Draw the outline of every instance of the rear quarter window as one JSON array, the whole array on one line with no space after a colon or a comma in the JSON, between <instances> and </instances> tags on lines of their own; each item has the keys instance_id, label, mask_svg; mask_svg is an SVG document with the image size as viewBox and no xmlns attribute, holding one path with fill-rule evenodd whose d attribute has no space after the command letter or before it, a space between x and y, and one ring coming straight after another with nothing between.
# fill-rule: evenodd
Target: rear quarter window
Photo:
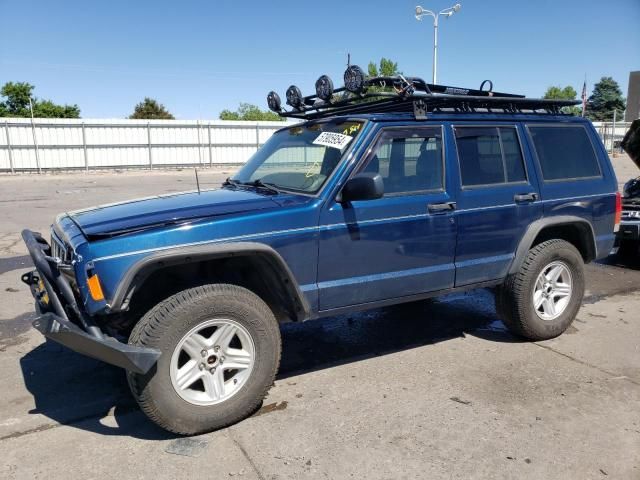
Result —
<instances>
[{"instance_id":1,"label":"rear quarter window","mask_svg":"<svg viewBox=\"0 0 640 480\"><path fill-rule=\"evenodd\" d=\"M540 166L544 180L549 181L601 177L601 169L593 146L585 128L581 125L571 126L533 126L529 125L528 128Z\"/></svg>"}]
</instances>

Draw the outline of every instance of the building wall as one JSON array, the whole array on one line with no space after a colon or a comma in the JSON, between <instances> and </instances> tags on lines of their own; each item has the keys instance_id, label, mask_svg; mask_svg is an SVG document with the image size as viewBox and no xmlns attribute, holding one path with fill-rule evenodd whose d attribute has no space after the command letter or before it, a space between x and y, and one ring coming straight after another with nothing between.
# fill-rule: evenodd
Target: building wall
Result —
<instances>
[{"instance_id":1,"label":"building wall","mask_svg":"<svg viewBox=\"0 0 640 480\"><path fill-rule=\"evenodd\" d=\"M633 72L630 72L627 97L627 104L625 116L625 121L630 122L636 119L640 118L640 71Z\"/></svg>"}]
</instances>

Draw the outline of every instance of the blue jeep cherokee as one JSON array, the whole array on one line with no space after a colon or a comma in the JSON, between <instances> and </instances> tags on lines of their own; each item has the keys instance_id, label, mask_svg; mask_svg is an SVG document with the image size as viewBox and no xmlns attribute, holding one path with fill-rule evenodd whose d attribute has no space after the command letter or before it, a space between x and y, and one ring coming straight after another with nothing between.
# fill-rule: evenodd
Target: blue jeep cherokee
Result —
<instances>
[{"instance_id":1,"label":"blue jeep cherokee","mask_svg":"<svg viewBox=\"0 0 640 480\"><path fill-rule=\"evenodd\" d=\"M270 109L303 122L280 129L221 189L160 196L61 214L52 225L50 242L28 229L22 234L37 269L22 278L31 286L39 316L33 323L44 335L76 351L126 369L130 388L143 411L162 428L190 435L226 426L243 419L257 408L275 379L281 354L279 322L305 320L410 301L466 289L495 286L497 311L513 333L534 340L551 339L566 330L579 310L584 290L584 263L606 256L613 246L620 205L616 180L607 153L589 121L561 112L571 102L533 99L498 92L429 85L419 78L391 77L368 78L354 65L345 72L345 86L335 89L326 75L317 80L316 94L304 97L294 85L287 92L287 111L274 91L267 96Z\"/></svg>"}]
</instances>

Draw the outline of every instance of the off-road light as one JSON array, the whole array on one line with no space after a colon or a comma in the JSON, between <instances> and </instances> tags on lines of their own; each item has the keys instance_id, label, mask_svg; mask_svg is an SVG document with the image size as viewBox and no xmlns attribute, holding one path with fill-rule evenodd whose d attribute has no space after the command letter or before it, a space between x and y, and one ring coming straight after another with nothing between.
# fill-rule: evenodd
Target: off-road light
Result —
<instances>
[{"instance_id":1,"label":"off-road light","mask_svg":"<svg viewBox=\"0 0 640 480\"><path fill-rule=\"evenodd\" d=\"M303 104L303 99L301 91L296 85L292 85L287 89L286 94L287 104L296 109L300 109Z\"/></svg>"},{"instance_id":2,"label":"off-road light","mask_svg":"<svg viewBox=\"0 0 640 480\"><path fill-rule=\"evenodd\" d=\"M281 110L281 100L279 96L276 92L272 91L268 94L267 98L267 102L269 109L275 112L280 112Z\"/></svg>"},{"instance_id":3,"label":"off-road light","mask_svg":"<svg viewBox=\"0 0 640 480\"><path fill-rule=\"evenodd\" d=\"M364 88L365 80L365 73L359 66L355 65L350 65L346 70L344 74L344 83L346 90L353 93L357 93L361 92Z\"/></svg>"},{"instance_id":4,"label":"off-road light","mask_svg":"<svg viewBox=\"0 0 640 480\"><path fill-rule=\"evenodd\" d=\"M317 79L315 86L317 97L324 101L330 100L333 94L334 89L332 80L327 75L323 75Z\"/></svg>"}]
</instances>

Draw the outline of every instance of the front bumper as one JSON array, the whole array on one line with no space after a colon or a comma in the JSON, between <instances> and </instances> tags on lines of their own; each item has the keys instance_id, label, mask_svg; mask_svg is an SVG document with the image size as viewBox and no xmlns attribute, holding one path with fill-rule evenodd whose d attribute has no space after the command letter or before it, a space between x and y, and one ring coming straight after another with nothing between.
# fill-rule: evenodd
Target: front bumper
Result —
<instances>
[{"instance_id":1,"label":"front bumper","mask_svg":"<svg viewBox=\"0 0 640 480\"><path fill-rule=\"evenodd\" d=\"M137 347L123 343L109 337L98 339L87 333L74 324L52 313L45 313L32 322L33 326L48 338L77 352L136 373L145 374L153 367L160 355L159 351L151 349Z\"/></svg>"},{"instance_id":2,"label":"front bumper","mask_svg":"<svg viewBox=\"0 0 640 480\"><path fill-rule=\"evenodd\" d=\"M51 248L40 234L24 229L22 236L37 269L22 276L22 281L29 286L36 302L36 310L40 315L33 321L33 326L47 337L77 352L136 373L145 374L151 369L161 354L159 350L133 346L120 342L113 338L105 335L89 316L80 309L68 280L61 272L59 260L51 256Z\"/></svg>"},{"instance_id":3,"label":"front bumper","mask_svg":"<svg viewBox=\"0 0 640 480\"><path fill-rule=\"evenodd\" d=\"M619 229L616 235L618 241L640 241L640 222L626 222L622 221L619 226Z\"/></svg>"}]
</instances>

